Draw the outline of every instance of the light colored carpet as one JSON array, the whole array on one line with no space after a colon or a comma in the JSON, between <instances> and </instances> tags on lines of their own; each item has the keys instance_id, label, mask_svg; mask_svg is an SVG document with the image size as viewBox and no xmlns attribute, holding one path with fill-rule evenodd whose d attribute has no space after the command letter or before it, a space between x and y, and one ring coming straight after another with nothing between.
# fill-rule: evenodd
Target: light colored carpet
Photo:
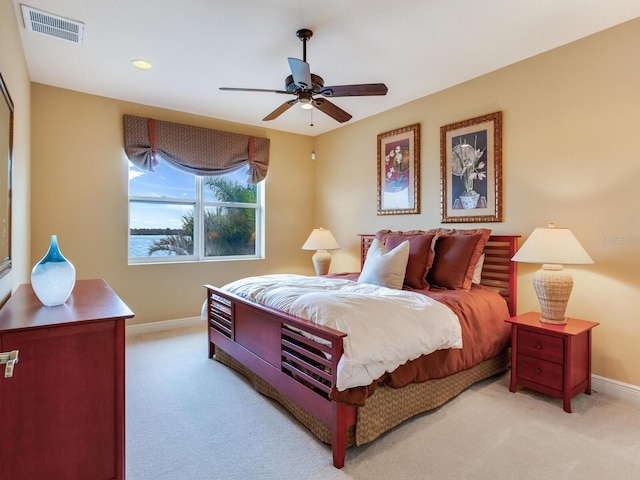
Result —
<instances>
[{"instance_id":1,"label":"light colored carpet","mask_svg":"<svg viewBox=\"0 0 640 480\"><path fill-rule=\"evenodd\" d=\"M509 374L490 379L470 388L441 408L408 421L368 445L348 448L345 467L340 470L333 468L330 448L320 442L276 403L258 394L244 378L217 362L207 358L207 340L204 326L186 330L143 335L127 338L127 388L126 463L128 480L264 479L268 480L399 479L602 479L640 479L640 406L595 392L590 396L580 394L573 399L571 415L563 411L561 401L523 389L514 394L508 391Z\"/></svg>"}]
</instances>

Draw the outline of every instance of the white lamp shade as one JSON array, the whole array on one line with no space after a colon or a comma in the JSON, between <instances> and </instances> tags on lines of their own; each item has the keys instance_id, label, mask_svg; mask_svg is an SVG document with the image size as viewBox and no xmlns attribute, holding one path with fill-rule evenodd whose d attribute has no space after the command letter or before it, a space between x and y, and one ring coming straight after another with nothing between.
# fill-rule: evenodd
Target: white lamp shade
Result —
<instances>
[{"instance_id":1,"label":"white lamp shade","mask_svg":"<svg viewBox=\"0 0 640 480\"><path fill-rule=\"evenodd\" d=\"M334 250L340 248L337 242L330 231L322 228L314 229L305 242L302 247L303 250Z\"/></svg>"},{"instance_id":2,"label":"white lamp shade","mask_svg":"<svg viewBox=\"0 0 640 480\"><path fill-rule=\"evenodd\" d=\"M552 228L536 228L529 237L512 258L513 261L527 263L550 264L593 264L594 262L589 255L569 229L550 227Z\"/></svg>"}]
</instances>

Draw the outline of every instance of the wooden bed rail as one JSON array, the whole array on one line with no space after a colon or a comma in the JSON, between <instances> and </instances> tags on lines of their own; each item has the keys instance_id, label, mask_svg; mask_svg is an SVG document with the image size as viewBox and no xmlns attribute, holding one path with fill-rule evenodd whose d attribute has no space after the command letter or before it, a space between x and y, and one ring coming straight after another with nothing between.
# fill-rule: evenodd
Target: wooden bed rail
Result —
<instances>
[{"instance_id":1,"label":"wooden bed rail","mask_svg":"<svg viewBox=\"0 0 640 480\"><path fill-rule=\"evenodd\" d=\"M338 468L343 467L346 449L346 432L348 427L355 424L355 408L329 400L329 395L337 380L337 365L343 351L343 338L347 334L287 314L269 307L257 304L249 304L241 298L206 284L208 317L209 358L214 357L216 345L301 407L311 412L332 431L332 444L334 465Z\"/></svg>"}]
</instances>

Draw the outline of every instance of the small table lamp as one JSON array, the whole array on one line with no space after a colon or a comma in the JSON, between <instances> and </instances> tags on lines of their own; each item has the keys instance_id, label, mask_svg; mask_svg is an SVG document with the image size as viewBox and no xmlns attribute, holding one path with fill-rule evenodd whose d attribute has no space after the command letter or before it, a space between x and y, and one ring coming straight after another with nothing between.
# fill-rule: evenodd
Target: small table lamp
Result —
<instances>
[{"instance_id":1,"label":"small table lamp","mask_svg":"<svg viewBox=\"0 0 640 480\"><path fill-rule=\"evenodd\" d=\"M326 230L321 227L312 231L302 247L303 250L316 250L316 253L313 255L312 260L316 271L316 275L325 275L328 273L331 261L331 256L328 250L334 250L340 248L337 242L329 230Z\"/></svg>"},{"instance_id":2,"label":"small table lamp","mask_svg":"<svg viewBox=\"0 0 640 480\"><path fill-rule=\"evenodd\" d=\"M573 280L570 274L564 271L561 264L594 264L592 259L569 229L557 228L552 224L547 228L536 228L513 257L512 261L527 263L538 263L543 264L541 269L536 272L533 277L533 284L542 310L541 322L553 324L566 324L565 312L573 284Z\"/></svg>"}]
</instances>

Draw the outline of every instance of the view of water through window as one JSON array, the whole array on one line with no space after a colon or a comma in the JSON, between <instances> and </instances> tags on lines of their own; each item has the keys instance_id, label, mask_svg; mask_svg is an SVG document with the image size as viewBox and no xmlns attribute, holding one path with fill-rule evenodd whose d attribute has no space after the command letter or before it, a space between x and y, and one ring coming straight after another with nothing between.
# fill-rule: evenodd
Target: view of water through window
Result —
<instances>
[{"instance_id":1,"label":"view of water through window","mask_svg":"<svg viewBox=\"0 0 640 480\"><path fill-rule=\"evenodd\" d=\"M247 166L225 175L216 177L200 177L178 170L161 161L155 172L144 172L129 162L129 259L140 259L157 257L202 255L203 248L205 257L236 255L256 255L255 238L257 216L254 211L257 202L256 187L247 183ZM195 231L204 231L204 238L194 238ZM216 231L224 231L228 237L218 235Z\"/></svg>"},{"instance_id":2,"label":"view of water through window","mask_svg":"<svg viewBox=\"0 0 640 480\"><path fill-rule=\"evenodd\" d=\"M129 256L134 257L143 257L148 256L149 249L153 244L155 242L165 237L164 235L130 235L129 246ZM169 256L169 252L158 251L153 254L155 256Z\"/></svg>"}]
</instances>

